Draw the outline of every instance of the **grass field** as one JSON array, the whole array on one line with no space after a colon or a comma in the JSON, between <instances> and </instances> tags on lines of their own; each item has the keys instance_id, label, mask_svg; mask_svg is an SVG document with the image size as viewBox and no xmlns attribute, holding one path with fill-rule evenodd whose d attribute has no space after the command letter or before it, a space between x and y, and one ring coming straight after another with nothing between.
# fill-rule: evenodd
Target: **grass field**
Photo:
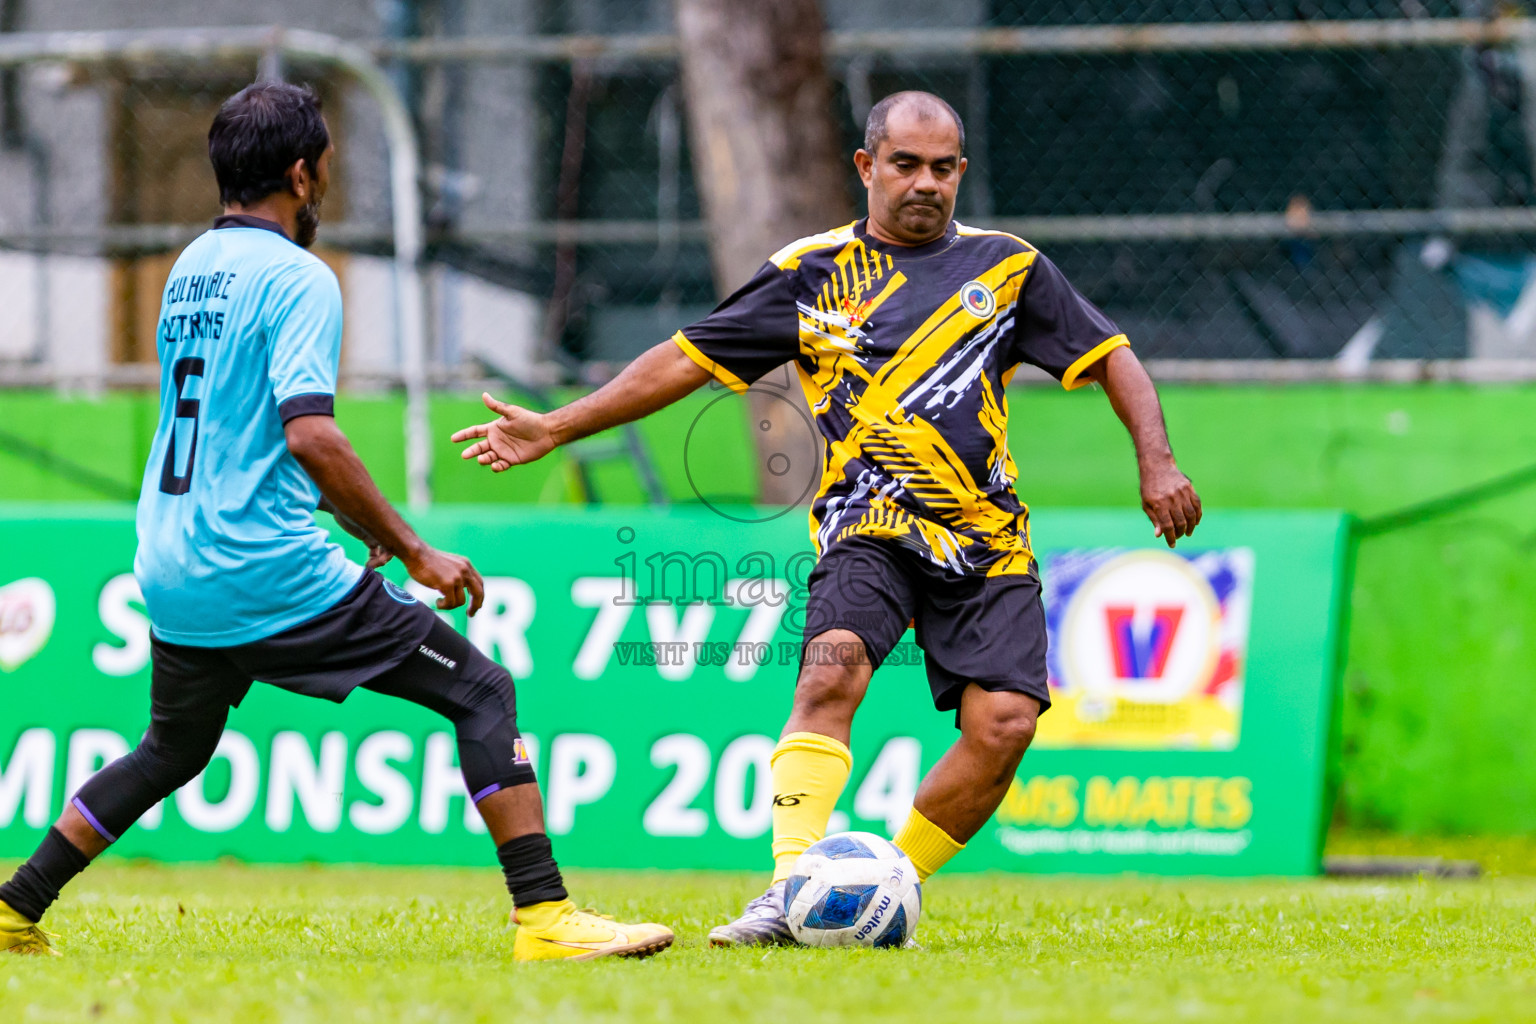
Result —
<instances>
[{"instance_id":1,"label":"grass field","mask_svg":"<svg viewBox=\"0 0 1536 1024\"><path fill-rule=\"evenodd\" d=\"M1485 848L1493 875L1479 881L1235 881L962 876L937 879L929 886L917 951L711 950L703 941L707 928L733 912L762 879L738 874L573 874L573 892L613 913L663 918L679 931L679 945L654 961L522 966L509 961L504 898L495 871L160 866L105 863L76 882L47 923L61 934L65 959L0 958L0 1022L37 1021L358 1021L775 1021L1127 1021L1536 1021L1536 881L1532 843L1417 845L1365 837L1334 844L1349 850L1479 855Z\"/></svg>"}]
</instances>

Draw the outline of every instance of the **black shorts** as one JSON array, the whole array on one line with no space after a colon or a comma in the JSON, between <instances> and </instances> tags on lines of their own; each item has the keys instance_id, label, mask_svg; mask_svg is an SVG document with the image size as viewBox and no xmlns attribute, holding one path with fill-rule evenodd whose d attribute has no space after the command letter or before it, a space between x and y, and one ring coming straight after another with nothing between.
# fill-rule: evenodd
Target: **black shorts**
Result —
<instances>
[{"instance_id":1,"label":"black shorts","mask_svg":"<svg viewBox=\"0 0 1536 1024\"><path fill-rule=\"evenodd\" d=\"M964 686L972 682L988 691L1018 691L1039 700L1042 712L1050 706L1046 663L1047 635L1039 580L1035 575L965 576L947 571L900 543L855 535L829 547L809 577L804 643L831 629L846 629L860 636L875 669L885 661L912 622L920 645L936 709L958 711Z\"/></svg>"},{"instance_id":2,"label":"black shorts","mask_svg":"<svg viewBox=\"0 0 1536 1024\"><path fill-rule=\"evenodd\" d=\"M202 701L210 699L237 707L255 680L300 694L341 702L356 688L395 667L418 648L438 619L431 608L377 573L366 570L357 585L337 604L309 620L262 640L230 647L198 647L168 643L152 636L152 675L156 695L181 691Z\"/></svg>"}]
</instances>

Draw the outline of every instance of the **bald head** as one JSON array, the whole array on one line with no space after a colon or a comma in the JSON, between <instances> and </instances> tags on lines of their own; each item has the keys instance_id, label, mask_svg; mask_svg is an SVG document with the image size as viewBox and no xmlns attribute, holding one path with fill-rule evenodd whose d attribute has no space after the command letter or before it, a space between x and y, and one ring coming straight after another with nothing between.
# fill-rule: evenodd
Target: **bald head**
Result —
<instances>
[{"instance_id":1,"label":"bald head","mask_svg":"<svg viewBox=\"0 0 1536 1024\"><path fill-rule=\"evenodd\" d=\"M963 154L965 146L965 130L960 116L946 101L934 94L922 91L902 91L883 97L871 110L866 121L864 149L871 154L877 153L879 144L889 138L889 120L895 112L922 122L941 120L952 122L958 135L960 153Z\"/></svg>"},{"instance_id":2,"label":"bald head","mask_svg":"<svg viewBox=\"0 0 1536 1024\"><path fill-rule=\"evenodd\" d=\"M946 102L928 92L900 92L881 100L869 114L864 147L854 154L854 161L869 197L867 232L877 240L901 246L923 245L944 235L952 215L957 191L968 161L963 157L964 133L960 118Z\"/></svg>"}]
</instances>

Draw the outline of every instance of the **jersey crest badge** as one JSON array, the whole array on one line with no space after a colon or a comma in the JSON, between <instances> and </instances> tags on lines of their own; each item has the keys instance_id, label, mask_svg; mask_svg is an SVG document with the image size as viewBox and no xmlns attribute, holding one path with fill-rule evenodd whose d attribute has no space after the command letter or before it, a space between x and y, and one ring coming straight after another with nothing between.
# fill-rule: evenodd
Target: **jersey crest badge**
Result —
<instances>
[{"instance_id":1,"label":"jersey crest badge","mask_svg":"<svg viewBox=\"0 0 1536 1024\"><path fill-rule=\"evenodd\" d=\"M978 280L970 280L961 287L959 295L962 306L977 319L986 319L996 311L996 300L993 291Z\"/></svg>"},{"instance_id":2,"label":"jersey crest badge","mask_svg":"<svg viewBox=\"0 0 1536 1024\"><path fill-rule=\"evenodd\" d=\"M385 578L382 582L385 593L400 604L417 604L417 599L408 591Z\"/></svg>"}]
</instances>

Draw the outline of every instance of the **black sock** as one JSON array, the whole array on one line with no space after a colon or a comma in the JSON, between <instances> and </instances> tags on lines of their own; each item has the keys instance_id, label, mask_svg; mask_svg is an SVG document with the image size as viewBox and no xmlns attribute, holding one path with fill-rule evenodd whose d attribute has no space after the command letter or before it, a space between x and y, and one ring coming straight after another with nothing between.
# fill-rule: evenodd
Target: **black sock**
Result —
<instances>
[{"instance_id":1,"label":"black sock","mask_svg":"<svg viewBox=\"0 0 1536 1024\"><path fill-rule=\"evenodd\" d=\"M517 837L498 847L497 853L505 875L507 887L513 898L515 906L520 907L543 902L563 900L568 898L561 874L552 856L552 846L548 836L542 833L534 833Z\"/></svg>"},{"instance_id":2,"label":"black sock","mask_svg":"<svg viewBox=\"0 0 1536 1024\"><path fill-rule=\"evenodd\" d=\"M72 844L55 827L51 827L43 841L31 858L18 869L10 881L0 885L0 899L16 911L34 922L40 921L49 907L57 900L63 887L90 864L90 858Z\"/></svg>"}]
</instances>

